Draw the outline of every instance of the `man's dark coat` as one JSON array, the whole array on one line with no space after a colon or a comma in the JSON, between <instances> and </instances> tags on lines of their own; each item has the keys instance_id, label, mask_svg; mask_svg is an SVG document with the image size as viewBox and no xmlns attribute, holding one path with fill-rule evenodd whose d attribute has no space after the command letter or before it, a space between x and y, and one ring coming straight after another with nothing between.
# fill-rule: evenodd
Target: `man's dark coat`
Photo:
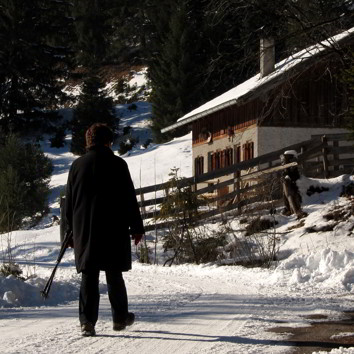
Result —
<instances>
[{"instance_id":1,"label":"man's dark coat","mask_svg":"<svg viewBox=\"0 0 354 354\"><path fill-rule=\"evenodd\" d=\"M69 173L66 194L66 215L69 228L73 230L75 259L77 271L80 272L84 270L97 269L103 270L112 269L123 271L131 270L131 245L130 234L143 234L144 230L134 188L126 162L119 157L114 155L110 148L102 146L93 148L84 155L73 162Z\"/></svg>"}]
</instances>

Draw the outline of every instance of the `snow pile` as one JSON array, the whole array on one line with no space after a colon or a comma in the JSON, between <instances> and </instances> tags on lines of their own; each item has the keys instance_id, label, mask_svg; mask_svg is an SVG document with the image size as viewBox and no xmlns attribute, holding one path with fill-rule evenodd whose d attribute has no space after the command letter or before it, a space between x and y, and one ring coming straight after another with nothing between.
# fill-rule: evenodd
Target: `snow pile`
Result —
<instances>
[{"instance_id":1,"label":"snow pile","mask_svg":"<svg viewBox=\"0 0 354 354\"><path fill-rule=\"evenodd\" d=\"M340 285L349 291L352 290L354 282L354 253L347 251L340 253L328 248L321 251L311 253L308 255L299 255L295 254L286 259L278 266L278 270L294 270L290 279L290 284L313 283L321 283L325 286L331 287L335 284Z\"/></svg>"},{"instance_id":2,"label":"snow pile","mask_svg":"<svg viewBox=\"0 0 354 354\"><path fill-rule=\"evenodd\" d=\"M35 276L31 277L27 280L24 281L12 275L5 277L0 277L0 307L27 306L33 306L54 305L59 303L63 303L78 299L78 285L67 281L54 281L50 295L50 297L46 300L43 299L40 292L44 287L46 283L45 279Z\"/></svg>"}]
</instances>

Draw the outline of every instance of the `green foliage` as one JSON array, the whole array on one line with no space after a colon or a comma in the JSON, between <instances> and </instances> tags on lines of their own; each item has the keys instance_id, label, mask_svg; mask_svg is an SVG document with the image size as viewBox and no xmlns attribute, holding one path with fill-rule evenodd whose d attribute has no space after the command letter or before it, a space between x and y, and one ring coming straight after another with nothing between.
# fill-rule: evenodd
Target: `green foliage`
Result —
<instances>
[{"instance_id":1,"label":"green foliage","mask_svg":"<svg viewBox=\"0 0 354 354\"><path fill-rule=\"evenodd\" d=\"M85 80L81 94L79 98L79 102L75 110L72 122L72 136L71 151L75 154L81 155L85 153L85 132L94 123L98 122L107 124L114 132L118 124L116 117L115 119L113 102L112 98L108 97L106 93L103 89L103 84L98 76L92 75Z\"/></svg>"},{"instance_id":2,"label":"green foliage","mask_svg":"<svg viewBox=\"0 0 354 354\"><path fill-rule=\"evenodd\" d=\"M157 31L165 31L158 34L159 37L155 43L158 49L153 46L151 48L152 53L149 65L149 78L151 79L152 89L151 99L152 107L152 128L156 142L161 142L171 138L171 134L161 135L160 129L176 122L176 120L188 112L202 102L202 93L201 86L205 63L203 58L201 44L200 31L197 21L198 17L193 7L192 1L180 0L172 12L168 6L159 8L159 12L166 11L163 15L152 19ZM177 132L178 135L186 130Z\"/></svg>"},{"instance_id":3,"label":"green foliage","mask_svg":"<svg viewBox=\"0 0 354 354\"><path fill-rule=\"evenodd\" d=\"M109 16L108 10L110 7L110 1L102 0L103 1L89 0L85 1L79 0L74 0L73 14L75 17L75 29L76 37L75 46L76 60L78 64L86 67L93 68L99 67L103 62L107 52L109 37L109 27L107 23Z\"/></svg>"},{"instance_id":4,"label":"green foliage","mask_svg":"<svg viewBox=\"0 0 354 354\"><path fill-rule=\"evenodd\" d=\"M49 181L53 168L50 160L44 154L39 147L33 144L23 144L16 136L10 136L6 141L5 145L0 147L0 232L7 232L20 227L25 217L32 217L39 213L43 215L47 210L47 199L49 192Z\"/></svg>"},{"instance_id":5,"label":"green foliage","mask_svg":"<svg viewBox=\"0 0 354 354\"><path fill-rule=\"evenodd\" d=\"M144 49L147 44L151 35L150 25L146 17L146 12L150 7L150 1L138 0L129 0L111 1L107 1L109 9L107 9L108 17L106 22L110 29L110 49L107 53L106 61L120 63L129 63L130 65L139 64L143 61L145 56Z\"/></svg>"},{"instance_id":6,"label":"green foliage","mask_svg":"<svg viewBox=\"0 0 354 354\"><path fill-rule=\"evenodd\" d=\"M0 124L5 132L24 131L28 133L30 129L38 129L45 125L46 121L56 117L56 113L47 111L56 107L64 102L67 96L62 92L63 82L68 76L70 64L70 54L68 47L72 20L66 16L69 4L65 1L51 1L35 0L31 1L21 0L0 0L0 114L1 118Z\"/></svg>"}]
</instances>

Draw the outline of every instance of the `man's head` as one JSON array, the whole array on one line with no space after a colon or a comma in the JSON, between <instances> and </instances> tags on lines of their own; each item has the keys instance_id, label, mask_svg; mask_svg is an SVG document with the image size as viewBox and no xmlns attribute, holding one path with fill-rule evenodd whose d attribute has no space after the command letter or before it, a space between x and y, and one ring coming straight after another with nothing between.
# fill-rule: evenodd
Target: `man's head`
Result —
<instances>
[{"instance_id":1,"label":"man's head","mask_svg":"<svg viewBox=\"0 0 354 354\"><path fill-rule=\"evenodd\" d=\"M109 146L113 141L113 133L111 129L105 124L101 123L95 123L87 130L85 135L86 141L86 149L88 150L94 147L99 146Z\"/></svg>"}]
</instances>

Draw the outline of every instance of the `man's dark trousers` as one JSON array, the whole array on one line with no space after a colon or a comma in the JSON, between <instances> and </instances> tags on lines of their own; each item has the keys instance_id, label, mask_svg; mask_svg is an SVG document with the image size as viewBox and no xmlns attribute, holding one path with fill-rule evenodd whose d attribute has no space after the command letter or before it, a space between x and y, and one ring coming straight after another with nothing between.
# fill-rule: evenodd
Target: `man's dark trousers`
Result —
<instances>
[{"instance_id":1,"label":"man's dark trousers","mask_svg":"<svg viewBox=\"0 0 354 354\"><path fill-rule=\"evenodd\" d=\"M79 307L79 315L80 323L82 324L90 322L94 325L96 324L98 317L100 295L99 294L99 270L92 270L88 271L83 271L80 290ZM104 272L106 273L107 288L112 311L113 322L118 323L126 319L128 312L128 304L127 293L124 280L121 272L108 270Z\"/></svg>"}]
</instances>

